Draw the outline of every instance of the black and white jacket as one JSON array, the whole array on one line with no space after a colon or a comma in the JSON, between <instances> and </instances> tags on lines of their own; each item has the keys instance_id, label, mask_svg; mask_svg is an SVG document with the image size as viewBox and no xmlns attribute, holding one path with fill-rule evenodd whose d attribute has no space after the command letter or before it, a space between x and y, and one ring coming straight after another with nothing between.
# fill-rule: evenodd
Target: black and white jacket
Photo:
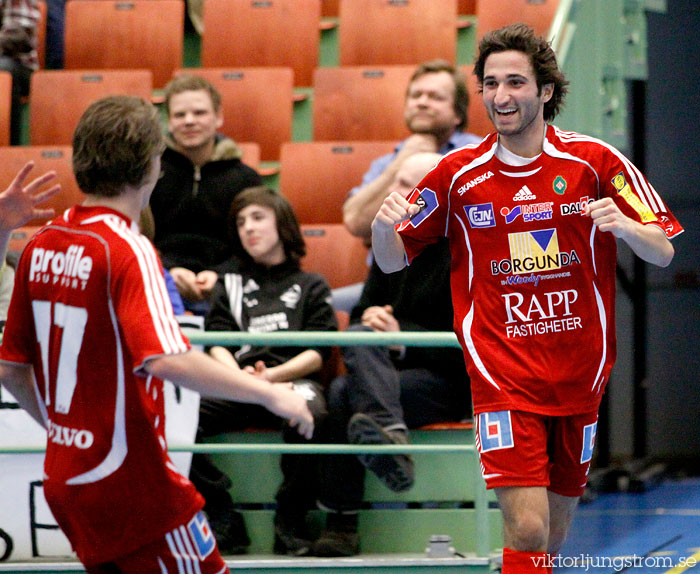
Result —
<instances>
[{"instance_id":1,"label":"black and white jacket","mask_svg":"<svg viewBox=\"0 0 700 574\"><path fill-rule=\"evenodd\" d=\"M275 332L280 331L337 331L336 315L331 305L330 287L321 275L302 271L296 262L290 261L269 268L231 258L220 270L219 279L212 294L210 311L205 322L205 330L211 331ZM303 349L299 347L259 346L245 345L241 347L229 347L240 366L254 365L260 359L269 367L282 364L300 353ZM319 352L324 360L330 355L330 347L310 347Z\"/></svg>"}]
</instances>

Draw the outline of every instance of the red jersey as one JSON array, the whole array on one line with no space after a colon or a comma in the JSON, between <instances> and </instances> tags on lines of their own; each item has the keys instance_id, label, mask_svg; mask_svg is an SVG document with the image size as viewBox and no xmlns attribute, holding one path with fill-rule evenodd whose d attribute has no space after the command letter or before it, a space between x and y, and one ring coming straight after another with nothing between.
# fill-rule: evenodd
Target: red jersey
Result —
<instances>
[{"instance_id":1,"label":"red jersey","mask_svg":"<svg viewBox=\"0 0 700 574\"><path fill-rule=\"evenodd\" d=\"M151 244L125 216L106 208L75 206L41 230L26 247L19 262L14 291L0 355L0 360L33 365L37 393L45 413L48 435L45 463L44 494L53 514L83 563L88 566L118 558L160 537L192 517L204 504L191 482L179 473L166 454L163 382L147 374L143 367L149 358L186 352L190 347L174 318L159 260Z\"/></svg>"},{"instance_id":2,"label":"red jersey","mask_svg":"<svg viewBox=\"0 0 700 574\"><path fill-rule=\"evenodd\" d=\"M419 213L398 227L409 263L425 246L446 235L450 241L452 257L451 284L455 317L454 328L463 348L471 381L475 413L516 409L552 416L590 412L598 408L615 356L614 294L615 290L616 240L612 233L596 231L591 218L580 215L586 202L611 196L624 214L641 223L657 225L671 238L683 230L649 182L618 150L594 138L548 126L542 154L529 164L514 168L496 157L497 135L493 133L477 145L461 148L444 157L411 194L410 200L423 206Z\"/></svg>"}]
</instances>

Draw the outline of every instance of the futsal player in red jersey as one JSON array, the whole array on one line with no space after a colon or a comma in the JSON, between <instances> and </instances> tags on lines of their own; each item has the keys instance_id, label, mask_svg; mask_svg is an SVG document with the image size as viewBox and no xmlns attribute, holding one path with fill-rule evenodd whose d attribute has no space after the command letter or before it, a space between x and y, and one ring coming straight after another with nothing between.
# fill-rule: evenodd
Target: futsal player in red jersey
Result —
<instances>
[{"instance_id":1,"label":"futsal player in red jersey","mask_svg":"<svg viewBox=\"0 0 700 574\"><path fill-rule=\"evenodd\" d=\"M163 143L157 110L139 98L116 96L97 101L83 114L74 136L73 166L77 182L88 198L81 205L72 207L41 229L26 247L21 258L0 355L0 381L47 431L44 492L53 514L89 573L221 573L227 570L202 510L203 499L186 477L180 474L169 458L165 438L163 378L213 397L260 404L297 426L300 433L310 438L314 425L304 397L292 390L291 384L272 384L241 371L235 372L192 348L174 318L157 254L148 240L139 233L137 223L159 176Z\"/></svg>"},{"instance_id":2,"label":"futsal player in red jersey","mask_svg":"<svg viewBox=\"0 0 700 574\"><path fill-rule=\"evenodd\" d=\"M487 487L495 489L504 520L503 574L551 571L551 558L565 541L577 502L585 486L595 440L598 408L615 358L614 296L615 292L616 238L623 240L641 259L665 268L675 253L669 240L683 230L655 190L638 169L616 149L602 141L550 125L565 97L567 82L548 43L521 23L488 33L480 43L475 69L484 103L496 130L480 143L451 152L423 179L407 200L395 193L386 199L373 223L373 250L378 263L386 273L410 263L426 246L445 236L449 238L452 256L451 280L456 332L463 348L471 381L478 450Z\"/></svg>"}]
</instances>

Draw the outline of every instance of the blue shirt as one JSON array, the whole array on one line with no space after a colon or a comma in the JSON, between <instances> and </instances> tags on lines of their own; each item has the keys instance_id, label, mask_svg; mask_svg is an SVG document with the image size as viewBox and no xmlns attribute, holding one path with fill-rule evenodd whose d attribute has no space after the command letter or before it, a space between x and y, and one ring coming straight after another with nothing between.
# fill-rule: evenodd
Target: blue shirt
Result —
<instances>
[{"instance_id":1,"label":"blue shirt","mask_svg":"<svg viewBox=\"0 0 700 574\"><path fill-rule=\"evenodd\" d=\"M355 195L359 190L379 177L404 146L405 140L398 144L393 153L387 154L378 158L371 163L370 167L363 177L361 184L351 189L347 197ZM474 134L459 131L455 131L449 139L437 152L444 155L456 149L469 144L479 143L483 138Z\"/></svg>"}]
</instances>

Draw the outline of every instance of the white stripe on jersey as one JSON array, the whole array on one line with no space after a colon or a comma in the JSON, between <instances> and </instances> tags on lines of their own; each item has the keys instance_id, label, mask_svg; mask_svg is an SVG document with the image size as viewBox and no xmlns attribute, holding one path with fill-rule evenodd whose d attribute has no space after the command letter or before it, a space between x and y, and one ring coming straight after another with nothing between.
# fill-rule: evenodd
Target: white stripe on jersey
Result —
<instances>
[{"instance_id":1,"label":"white stripe on jersey","mask_svg":"<svg viewBox=\"0 0 700 574\"><path fill-rule=\"evenodd\" d=\"M134 236L136 243L142 248L144 256L146 262L146 266L141 265L142 273L148 273L151 290L157 310L155 317L156 321L161 323L166 336L171 343L179 352L183 352L187 350L181 337L181 332L173 313L162 270L150 241L143 236L139 234Z\"/></svg>"},{"instance_id":2,"label":"white stripe on jersey","mask_svg":"<svg viewBox=\"0 0 700 574\"><path fill-rule=\"evenodd\" d=\"M97 466L91 470L67 480L65 484L72 485L84 484L96 482L108 476L117 470L123 463L128 451L126 436L124 359L123 346L120 336L118 323L112 300L107 293L107 299L111 323L114 331L116 355L117 381L115 402L114 425L111 449L103 461Z\"/></svg>"},{"instance_id":3,"label":"white stripe on jersey","mask_svg":"<svg viewBox=\"0 0 700 574\"><path fill-rule=\"evenodd\" d=\"M501 389L488 372L478 354L471 336L471 328L473 320L474 308L474 302L470 308L463 321L462 328L462 333L469 352L477 368L484 378L493 386L500 391Z\"/></svg>"},{"instance_id":4,"label":"white stripe on jersey","mask_svg":"<svg viewBox=\"0 0 700 574\"><path fill-rule=\"evenodd\" d=\"M585 142L596 143L609 150L624 165L627 172L631 179L632 188L636 191L641 201L655 213L667 211L665 204L652 185L647 182L637 167L617 149L604 141L585 135L573 132L564 132L555 127L555 134L564 142Z\"/></svg>"},{"instance_id":5,"label":"white stripe on jersey","mask_svg":"<svg viewBox=\"0 0 700 574\"><path fill-rule=\"evenodd\" d=\"M603 377L600 376L606 360L607 350L607 321L604 304L595 283L593 283L594 292L596 297L596 301L598 308L600 321L602 329L602 355L597 374L593 382L591 392L597 392L596 387L602 383Z\"/></svg>"},{"instance_id":6,"label":"white stripe on jersey","mask_svg":"<svg viewBox=\"0 0 700 574\"><path fill-rule=\"evenodd\" d=\"M158 557L158 562L161 572L161 574L168 574L167 568L166 567L162 561L160 557Z\"/></svg>"},{"instance_id":7,"label":"white stripe on jersey","mask_svg":"<svg viewBox=\"0 0 700 574\"><path fill-rule=\"evenodd\" d=\"M201 570L199 562L199 558L190 538L188 530L185 526L180 526L179 529L180 534L183 545L185 547L187 555L190 557L193 568L193 574L201 574Z\"/></svg>"},{"instance_id":8,"label":"white stripe on jersey","mask_svg":"<svg viewBox=\"0 0 700 574\"><path fill-rule=\"evenodd\" d=\"M182 558L173 538L173 532L165 534L165 538L169 548L172 556L175 560L178 571L178 574L184 574L184 566Z\"/></svg>"},{"instance_id":9,"label":"white stripe on jersey","mask_svg":"<svg viewBox=\"0 0 700 574\"><path fill-rule=\"evenodd\" d=\"M467 251L469 255L469 268L468 285L468 289L470 292L472 283L474 271L473 270L473 254L469 240L469 236L465 225L462 219L459 215L455 214L455 216L462 228Z\"/></svg>"},{"instance_id":10,"label":"white stripe on jersey","mask_svg":"<svg viewBox=\"0 0 700 574\"><path fill-rule=\"evenodd\" d=\"M146 291L148 306L156 333L163 348L167 354L186 352L187 348L180 330L173 316L172 306L169 302L167 291L161 269L156 264L157 259L153 248L148 240L128 229L124 221L114 217L103 220L110 228L130 246L137 259Z\"/></svg>"},{"instance_id":11,"label":"white stripe on jersey","mask_svg":"<svg viewBox=\"0 0 700 574\"><path fill-rule=\"evenodd\" d=\"M502 175L515 178L522 177L528 177L535 174L543 168L541 166L533 170L526 172L508 172L500 170L499 171Z\"/></svg>"},{"instance_id":12,"label":"white stripe on jersey","mask_svg":"<svg viewBox=\"0 0 700 574\"><path fill-rule=\"evenodd\" d=\"M480 470L483 478L485 480L492 478L497 478L503 475L500 473L495 473L487 474L485 467L482 460L481 448L480 433L480 427L479 423L480 417L476 416L474 420L475 424L475 442L479 459Z\"/></svg>"},{"instance_id":13,"label":"white stripe on jersey","mask_svg":"<svg viewBox=\"0 0 700 574\"><path fill-rule=\"evenodd\" d=\"M596 260L594 243L596 231L597 231L597 228L594 224L591 229L590 238L589 242L591 253L591 259L593 266L594 273L597 275L597 267Z\"/></svg>"},{"instance_id":14,"label":"white stripe on jersey","mask_svg":"<svg viewBox=\"0 0 700 574\"><path fill-rule=\"evenodd\" d=\"M598 174L591 164L583 159L559 150L555 147L547 140L545 139L543 150L549 156L581 163L587 166L595 176L598 183L598 198L600 198L600 179Z\"/></svg>"},{"instance_id":15,"label":"white stripe on jersey","mask_svg":"<svg viewBox=\"0 0 700 574\"><path fill-rule=\"evenodd\" d=\"M188 574L201 574L198 556L188 549L188 538L187 531L181 526L172 531L173 537L180 552L185 568L185 572Z\"/></svg>"},{"instance_id":16,"label":"white stripe on jersey","mask_svg":"<svg viewBox=\"0 0 700 574\"><path fill-rule=\"evenodd\" d=\"M163 273L162 266L150 241L144 236L139 233L136 237L144 252L150 261L149 270L153 277L154 284L157 286L159 294L158 300L162 305L161 309L162 313L158 316L166 325L167 331L172 334L176 334L176 345L185 345L184 341L181 336L181 331L172 309L172 305ZM187 350L186 346L182 349Z\"/></svg>"},{"instance_id":17,"label":"white stripe on jersey","mask_svg":"<svg viewBox=\"0 0 700 574\"><path fill-rule=\"evenodd\" d=\"M448 192L447 197L448 204L447 209L448 215L451 211L451 193L458 178L465 173L482 165L491 160L494 156L498 145L497 139L494 144L487 152L473 160L471 163L461 168L453 175ZM447 236L449 225L449 215L446 220L445 232L445 236Z\"/></svg>"}]
</instances>

